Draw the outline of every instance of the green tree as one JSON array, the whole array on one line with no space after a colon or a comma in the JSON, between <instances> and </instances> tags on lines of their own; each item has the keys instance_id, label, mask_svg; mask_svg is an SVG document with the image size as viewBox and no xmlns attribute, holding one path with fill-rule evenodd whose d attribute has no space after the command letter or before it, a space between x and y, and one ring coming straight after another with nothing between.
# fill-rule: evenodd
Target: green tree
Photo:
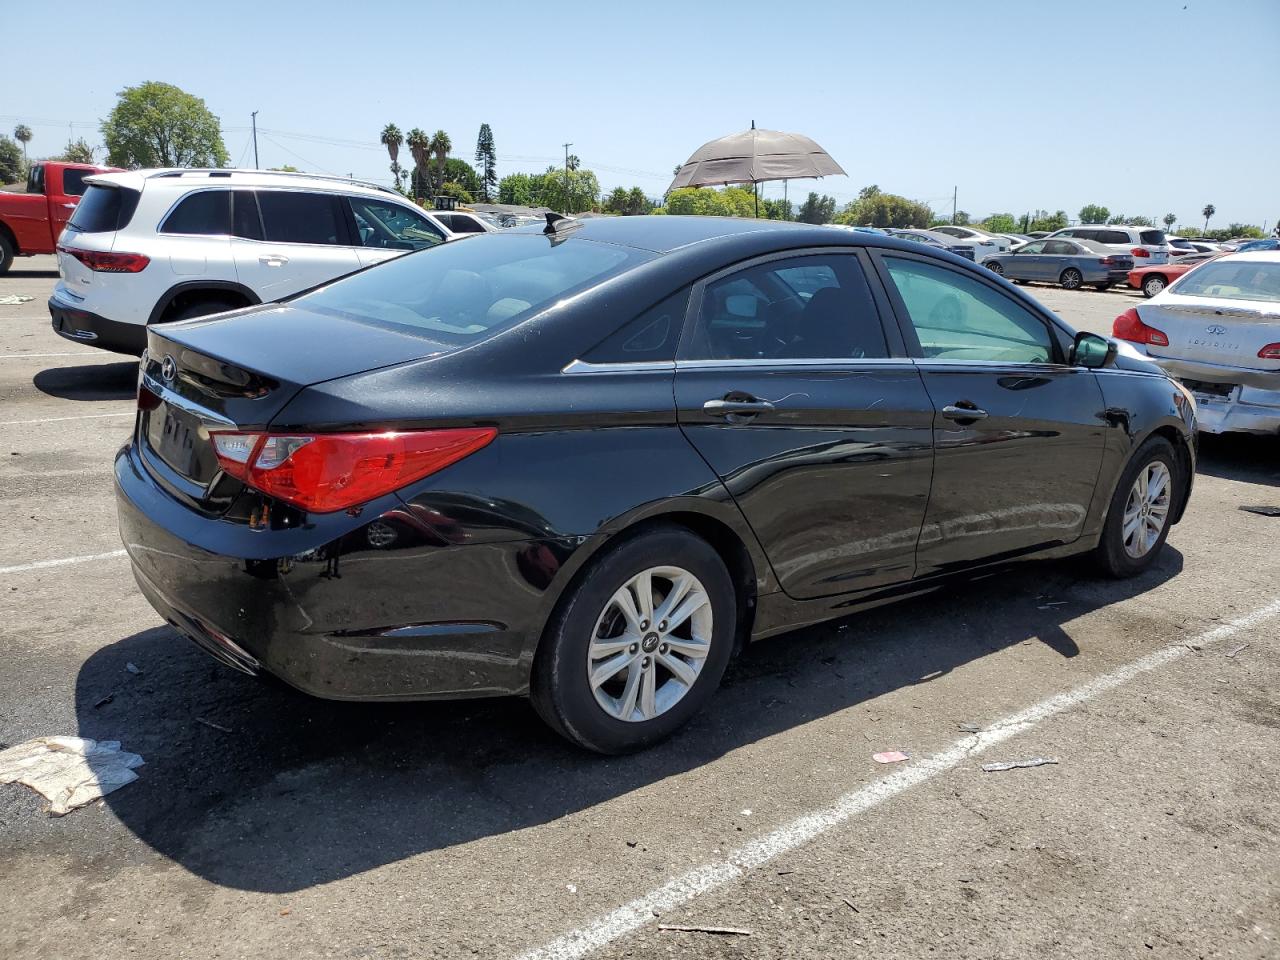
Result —
<instances>
[{"instance_id":1,"label":"green tree","mask_svg":"<svg viewBox=\"0 0 1280 960\"><path fill-rule=\"evenodd\" d=\"M1216 209L1214 205L1210 203L1203 208L1202 213L1205 219L1205 226L1204 228L1207 234L1208 228L1208 224L1212 216L1216 213Z\"/></svg>"},{"instance_id":2,"label":"green tree","mask_svg":"<svg viewBox=\"0 0 1280 960\"><path fill-rule=\"evenodd\" d=\"M420 199L429 189L429 184L425 183L425 174L427 170L430 157L429 150L430 140L422 129L415 127L410 130L405 138L405 143L409 148L411 154L414 159L414 167L410 176L410 192L414 199Z\"/></svg>"},{"instance_id":3,"label":"green tree","mask_svg":"<svg viewBox=\"0 0 1280 960\"><path fill-rule=\"evenodd\" d=\"M981 224L982 228L989 232L1001 234L1011 234L1017 232L1018 225L1014 216L1009 213L990 214Z\"/></svg>"},{"instance_id":4,"label":"green tree","mask_svg":"<svg viewBox=\"0 0 1280 960\"><path fill-rule=\"evenodd\" d=\"M399 128L393 123L389 123L384 127L379 140L387 149L390 160L390 168L393 175L396 190L401 190L402 169L398 161L399 151L404 142L404 137Z\"/></svg>"},{"instance_id":5,"label":"green tree","mask_svg":"<svg viewBox=\"0 0 1280 960\"><path fill-rule=\"evenodd\" d=\"M826 224L832 222L836 211L836 202L834 198L826 195L819 196L816 192L810 192L798 211L796 217L799 222L814 224Z\"/></svg>"},{"instance_id":6,"label":"green tree","mask_svg":"<svg viewBox=\"0 0 1280 960\"><path fill-rule=\"evenodd\" d=\"M83 163L90 164L95 162L94 150L82 137L74 141L68 141L62 153L56 159L70 163Z\"/></svg>"},{"instance_id":7,"label":"green tree","mask_svg":"<svg viewBox=\"0 0 1280 960\"><path fill-rule=\"evenodd\" d=\"M762 206L765 217L771 220L793 220L793 205L789 200L769 199L763 199Z\"/></svg>"},{"instance_id":8,"label":"green tree","mask_svg":"<svg viewBox=\"0 0 1280 960\"><path fill-rule=\"evenodd\" d=\"M472 165L457 157L448 157L445 162L444 175L445 182L451 182L462 187L472 200L481 195L481 180Z\"/></svg>"},{"instance_id":9,"label":"green tree","mask_svg":"<svg viewBox=\"0 0 1280 960\"><path fill-rule=\"evenodd\" d=\"M602 210L606 212L625 215L628 199L628 192L625 187L618 186L602 201Z\"/></svg>"},{"instance_id":10,"label":"green tree","mask_svg":"<svg viewBox=\"0 0 1280 960\"><path fill-rule=\"evenodd\" d=\"M600 190L598 180L593 171L581 168L567 171L550 165L546 172L540 177L536 195L538 205L545 206L562 213L576 213L593 209L599 200Z\"/></svg>"},{"instance_id":11,"label":"green tree","mask_svg":"<svg viewBox=\"0 0 1280 960\"><path fill-rule=\"evenodd\" d=\"M673 215L691 215L730 216L746 218L754 218L755 200L753 192L744 188L731 186L723 189L699 188L682 188L671 192L667 198L666 212Z\"/></svg>"},{"instance_id":12,"label":"green tree","mask_svg":"<svg viewBox=\"0 0 1280 960\"><path fill-rule=\"evenodd\" d=\"M969 213L963 210L959 210L954 213L951 223L954 225L963 226L967 226L971 223L971 218Z\"/></svg>"},{"instance_id":13,"label":"green tree","mask_svg":"<svg viewBox=\"0 0 1280 960\"><path fill-rule=\"evenodd\" d=\"M27 145L33 137L33 134L30 127L22 123L20 123L15 126L13 134L14 139L19 142L22 146L24 164L27 164Z\"/></svg>"},{"instance_id":14,"label":"green tree","mask_svg":"<svg viewBox=\"0 0 1280 960\"><path fill-rule=\"evenodd\" d=\"M169 84L149 81L121 91L116 105L101 126L110 164L128 168L153 167L225 166L229 159L222 137L219 119L208 110L203 100Z\"/></svg>"},{"instance_id":15,"label":"green tree","mask_svg":"<svg viewBox=\"0 0 1280 960\"><path fill-rule=\"evenodd\" d=\"M269 168L269 170L277 172L296 173L304 172L301 169L289 164L285 164L278 167Z\"/></svg>"},{"instance_id":16,"label":"green tree","mask_svg":"<svg viewBox=\"0 0 1280 960\"><path fill-rule=\"evenodd\" d=\"M437 195L449 196L454 197L462 203L471 203L473 199L472 195L462 184L448 180L440 185L437 191Z\"/></svg>"},{"instance_id":17,"label":"green tree","mask_svg":"<svg viewBox=\"0 0 1280 960\"><path fill-rule=\"evenodd\" d=\"M860 226L873 226L883 228L925 227L933 220L933 212L929 206L900 196L877 191L877 192L849 203L833 220L837 223Z\"/></svg>"},{"instance_id":18,"label":"green tree","mask_svg":"<svg viewBox=\"0 0 1280 960\"><path fill-rule=\"evenodd\" d=\"M445 131L437 130L432 136L428 146L429 152L435 156L436 171L433 186L437 192L445 180L445 166L448 153L452 148L451 140Z\"/></svg>"},{"instance_id":19,"label":"green tree","mask_svg":"<svg viewBox=\"0 0 1280 960\"><path fill-rule=\"evenodd\" d=\"M1166 230L1171 229L1177 220L1177 216L1172 213L1168 213L1164 216L1163 220Z\"/></svg>"},{"instance_id":20,"label":"green tree","mask_svg":"<svg viewBox=\"0 0 1280 960\"><path fill-rule=\"evenodd\" d=\"M496 151L492 132L488 123L482 123L479 132L476 150L476 165L481 168L479 194L484 202L489 202L497 189L498 181L496 173Z\"/></svg>"},{"instance_id":21,"label":"green tree","mask_svg":"<svg viewBox=\"0 0 1280 960\"><path fill-rule=\"evenodd\" d=\"M640 186L635 186L628 192L628 215L643 215L647 214L652 210L654 205Z\"/></svg>"},{"instance_id":22,"label":"green tree","mask_svg":"<svg viewBox=\"0 0 1280 960\"><path fill-rule=\"evenodd\" d=\"M602 203L602 211L627 216L641 215L649 213L652 209L653 205L639 186L629 189L620 186L615 188Z\"/></svg>"},{"instance_id":23,"label":"green tree","mask_svg":"<svg viewBox=\"0 0 1280 960\"><path fill-rule=\"evenodd\" d=\"M538 206L537 191L539 186L540 176L522 173L515 173L502 178L498 185L498 203L531 206Z\"/></svg>"},{"instance_id":24,"label":"green tree","mask_svg":"<svg viewBox=\"0 0 1280 960\"><path fill-rule=\"evenodd\" d=\"M24 179L24 162L22 150L16 141L4 135L0 135L0 185L19 183Z\"/></svg>"},{"instance_id":25,"label":"green tree","mask_svg":"<svg viewBox=\"0 0 1280 960\"><path fill-rule=\"evenodd\" d=\"M1110 216L1110 211L1104 206L1093 204L1088 204L1079 210L1079 222L1083 224L1106 224Z\"/></svg>"},{"instance_id":26,"label":"green tree","mask_svg":"<svg viewBox=\"0 0 1280 960\"><path fill-rule=\"evenodd\" d=\"M1036 210L1034 214L1029 215L1028 221L1024 232L1035 232L1046 231L1051 232L1068 227L1069 219L1065 211L1060 210L1051 215L1046 210Z\"/></svg>"}]
</instances>

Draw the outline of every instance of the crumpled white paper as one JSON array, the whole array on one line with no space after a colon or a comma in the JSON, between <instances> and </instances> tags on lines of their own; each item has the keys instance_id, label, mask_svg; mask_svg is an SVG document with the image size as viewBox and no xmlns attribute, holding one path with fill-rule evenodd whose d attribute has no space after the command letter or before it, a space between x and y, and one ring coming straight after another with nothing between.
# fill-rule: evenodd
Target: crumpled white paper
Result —
<instances>
[{"instance_id":1,"label":"crumpled white paper","mask_svg":"<svg viewBox=\"0 0 1280 960\"><path fill-rule=\"evenodd\" d=\"M34 739L0 751L0 783L20 783L37 791L50 801L49 813L60 817L139 778L134 768L144 765L142 756L122 750L120 741L103 741L74 737L53 736Z\"/></svg>"}]
</instances>

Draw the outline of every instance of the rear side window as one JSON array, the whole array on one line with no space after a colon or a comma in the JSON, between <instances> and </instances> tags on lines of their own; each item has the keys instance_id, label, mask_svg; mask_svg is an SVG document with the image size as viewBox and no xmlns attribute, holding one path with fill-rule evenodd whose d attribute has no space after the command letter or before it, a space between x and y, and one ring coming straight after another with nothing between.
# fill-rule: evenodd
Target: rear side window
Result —
<instances>
[{"instance_id":1,"label":"rear side window","mask_svg":"<svg viewBox=\"0 0 1280 960\"><path fill-rule=\"evenodd\" d=\"M582 359L591 363L617 363L651 361L669 361L674 359L686 311L690 290L685 288L637 316L584 355Z\"/></svg>"},{"instance_id":2,"label":"rear side window","mask_svg":"<svg viewBox=\"0 0 1280 960\"><path fill-rule=\"evenodd\" d=\"M84 233L109 232L122 229L129 223L137 206L140 195L138 191L126 188L90 185L67 225L71 228Z\"/></svg>"},{"instance_id":3,"label":"rear side window","mask_svg":"<svg viewBox=\"0 0 1280 960\"><path fill-rule=\"evenodd\" d=\"M1099 230L1095 239L1102 243L1118 245L1125 245L1131 242L1129 235L1126 231L1114 230Z\"/></svg>"},{"instance_id":4,"label":"rear side window","mask_svg":"<svg viewBox=\"0 0 1280 960\"><path fill-rule=\"evenodd\" d=\"M1166 234L1163 231L1155 229L1141 231L1139 236L1142 244L1151 245L1161 245L1167 242Z\"/></svg>"},{"instance_id":5,"label":"rear side window","mask_svg":"<svg viewBox=\"0 0 1280 960\"><path fill-rule=\"evenodd\" d=\"M338 196L290 191L258 191L257 195L261 214L265 240L269 242L338 245L346 243Z\"/></svg>"},{"instance_id":6,"label":"rear side window","mask_svg":"<svg viewBox=\"0 0 1280 960\"><path fill-rule=\"evenodd\" d=\"M486 232L483 226L473 218L466 216L454 216L449 225L451 230L457 233L481 233Z\"/></svg>"},{"instance_id":7,"label":"rear side window","mask_svg":"<svg viewBox=\"0 0 1280 960\"><path fill-rule=\"evenodd\" d=\"M81 196L85 193L86 187L84 181L85 177L93 175L93 171L74 169L63 169L63 195Z\"/></svg>"},{"instance_id":8,"label":"rear side window","mask_svg":"<svg viewBox=\"0 0 1280 960\"><path fill-rule=\"evenodd\" d=\"M252 240L263 240L262 224L254 191L248 190L235 190L231 192L232 198L232 234L237 237Z\"/></svg>"},{"instance_id":9,"label":"rear side window","mask_svg":"<svg viewBox=\"0 0 1280 960\"><path fill-rule=\"evenodd\" d=\"M160 232L168 234L209 235L227 235L230 231L230 190L205 190L189 194L183 198L168 216L162 226Z\"/></svg>"},{"instance_id":10,"label":"rear side window","mask_svg":"<svg viewBox=\"0 0 1280 960\"><path fill-rule=\"evenodd\" d=\"M1052 255L1071 255L1077 253L1077 248L1075 244L1069 241L1059 239L1047 242L1044 248L1044 253Z\"/></svg>"},{"instance_id":11,"label":"rear side window","mask_svg":"<svg viewBox=\"0 0 1280 960\"><path fill-rule=\"evenodd\" d=\"M925 357L933 359L1000 362L1021 364L1054 362L1055 354L1052 338L1046 324L1026 309L978 280L948 269L919 261L885 257L884 262L902 300Z\"/></svg>"}]
</instances>

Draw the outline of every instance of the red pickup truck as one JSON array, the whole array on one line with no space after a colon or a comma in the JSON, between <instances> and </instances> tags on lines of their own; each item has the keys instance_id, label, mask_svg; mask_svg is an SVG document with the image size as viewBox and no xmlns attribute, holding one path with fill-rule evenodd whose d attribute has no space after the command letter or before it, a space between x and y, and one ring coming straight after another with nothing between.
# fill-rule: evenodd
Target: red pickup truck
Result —
<instances>
[{"instance_id":1,"label":"red pickup truck","mask_svg":"<svg viewBox=\"0 0 1280 960\"><path fill-rule=\"evenodd\" d=\"M0 191L0 274L7 272L15 256L29 256L55 252L57 239L86 189L83 179L95 173L112 172L119 169L88 164L42 161L31 165L25 193Z\"/></svg>"}]
</instances>

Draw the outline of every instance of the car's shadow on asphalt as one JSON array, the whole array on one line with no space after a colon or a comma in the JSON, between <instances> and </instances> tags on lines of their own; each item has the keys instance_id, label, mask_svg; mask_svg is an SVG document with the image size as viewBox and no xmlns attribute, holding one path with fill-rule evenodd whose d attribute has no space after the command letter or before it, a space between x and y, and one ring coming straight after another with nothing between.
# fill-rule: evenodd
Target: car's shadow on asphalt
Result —
<instances>
[{"instance_id":1,"label":"car's shadow on asphalt","mask_svg":"<svg viewBox=\"0 0 1280 960\"><path fill-rule=\"evenodd\" d=\"M1198 473L1220 478L1280 487L1280 437L1232 433L1216 435L1202 433L1199 438Z\"/></svg>"},{"instance_id":2,"label":"car's shadow on asphalt","mask_svg":"<svg viewBox=\"0 0 1280 960\"><path fill-rule=\"evenodd\" d=\"M1183 556L1167 547L1157 566L1136 580L1098 581L1073 564L1037 564L754 645L739 658L709 706L672 740L638 755L608 759L575 749L546 729L523 699L370 705L321 701L234 672L215 663L167 627L144 631L99 649L83 666L77 680L76 705L80 736L121 741L147 760L139 781L105 798L115 816L149 846L200 877L232 888L283 893L322 884L422 853L543 824L706 764L730 751L912 685L929 682L969 662L1024 641L1044 642L1066 658L1079 653L1070 624L1083 615L1153 589L1180 572ZM938 716L936 722L949 732L956 721L995 718Z\"/></svg>"},{"instance_id":3,"label":"car's shadow on asphalt","mask_svg":"<svg viewBox=\"0 0 1280 960\"><path fill-rule=\"evenodd\" d=\"M37 372L32 379L36 388L47 395L63 399L82 401L94 401L128 399L136 396L138 371L138 364L135 359L116 363L53 367Z\"/></svg>"}]
</instances>

